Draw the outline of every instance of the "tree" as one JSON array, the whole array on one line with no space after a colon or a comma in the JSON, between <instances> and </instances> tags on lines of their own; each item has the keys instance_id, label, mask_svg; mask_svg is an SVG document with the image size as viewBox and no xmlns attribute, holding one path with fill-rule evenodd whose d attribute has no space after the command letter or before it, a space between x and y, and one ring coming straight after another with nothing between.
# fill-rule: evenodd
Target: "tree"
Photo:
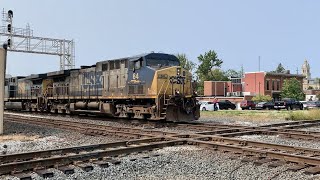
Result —
<instances>
[{"instance_id":1,"label":"tree","mask_svg":"<svg viewBox=\"0 0 320 180\"><path fill-rule=\"evenodd\" d=\"M279 63L275 71L272 72L279 73L285 73L286 69L283 67L281 63Z\"/></svg>"},{"instance_id":2,"label":"tree","mask_svg":"<svg viewBox=\"0 0 320 180\"><path fill-rule=\"evenodd\" d=\"M216 68L220 68L223 62L220 58L219 60L218 57L215 51L211 50L202 55L201 53L198 57L198 60L200 63L196 72L198 80L197 78L198 83L197 90L197 91L199 94L203 94L204 85L204 81L214 80L219 79L223 79L223 72L219 69L213 69Z\"/></svg>"},{"instance_id":3,"label":"tree","mask_svg":"<svg viewBox=\"0 0 320 180\"><path fill-rule=\"evenodd\" d=\"M209 73L213 76L210 76L208 80L215 81L229 81L229 79L227 75L226 77L226 73L220 69L215 69L211 70L211 73Z\"/></svg>"},{"instance_id":4,"label":"tree","mask_svg":"<svg viewBox=\"0 0 320 180\"><path fill-rule=\"evenodd\" d=\"M188 59L186 56L186 54L178 54L175 56L179 59L180 63L180 66L187 70L192 72L195 68L195 66L196 64L189 60Z\"/></svg>"},{"instance_id":5,"label":"tree","mask_svg":"<svg viewBox=\"0 0 320 180\"><path fill-rule=\"evenodd\" d=\"M228 69L228 70L224 72L225 76L230 77L242 77L242 72L241 71L237 72L236 70L232 69Z\"/></svg>"},{"instance_id":6,"label":"tree","mask_svg":"<svg viewBox=\"0 0 320 180\"><path fill-rule=\"evenodd\" d=\"M201 54L198 58L200 64L197 71L198 76L202 82L203 81L209 80L212 78L209 78L214 76L214 72L212 71L214 67L218 67L220 68L223 62L220 58L219 60L218 57L215 51L211 50L207 52L206 51L204 55Z\"/></svg>"},{"instance_id":7,"label":"tree","mask_svg":"<svg viewBox=\"0 0 320 180\"><path fill-rule=\"evenodd\" d=\"M285 79L284 81L282 90L281 95L282 98L292 98L298 100L303 100L305 96L303 92L301 82L299 81L295 78L290 78L292 79Z\"/></svg>"},{"instance_id":8,"label":"tree","mask_svg":"<svg viewBox=\"0 0 320 180\"><path fill-rule=\"evenodd\" d=\"M252 101L259 102L268 102L272 101L272 97L269 95L260 95L260 94L252 98Z\"/></svg>"}]
</instances>

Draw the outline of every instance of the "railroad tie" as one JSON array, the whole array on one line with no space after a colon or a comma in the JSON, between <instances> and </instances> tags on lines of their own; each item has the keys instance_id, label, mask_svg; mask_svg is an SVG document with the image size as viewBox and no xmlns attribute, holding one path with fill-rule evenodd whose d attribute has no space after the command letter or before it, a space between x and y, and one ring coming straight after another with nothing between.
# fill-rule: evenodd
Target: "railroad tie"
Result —
<instances>
[{"instance_id":1,"label":"railroad tie","mask_svg":"<svg viewBox=\"0 0 320 180\"><path fill-rule=\"evenodd\" d=\"M276 161L268 165L268 167L274 168L285 165L287 163L283 161Z\"/></svg>"},{"instance_id":2,"label":"railroad tie","mask_svg":"<svg viewBox=\"0 0 320 180\"><path fill-rule=\"evenodd\" d=\"M94 170L93 169L93 167L91 163L80 163L76 165L81 168L83 170L87 172Z\"/></svg>"},{"instance_id":3,"label":"railroad tie","mask_svg":"<svg viewBox=\"0 0 320 180\"><path fill-rule=\"evenodd\" d=\"M95 164L101 167L101 168L105 168L109 167L109 162L101 160L102 161L98 161L92 162Z\"/></svg>"},{"instance_id":4,"label":"railroad tie","mask_svg":"<svg viewBox=\"0 0 320 180\"><path fill-rule=\"evenodd\" d=\"M308 167L308 165L301 164L298 164L294 165L288 168L288 170L295 172L296 172L303 169Z\"/></svg>"},{"instance_id":5,"label":"railroad tie","mask_svg":"<svg viewBox=\"0 0 320 180\"><path fill-rule=\"evenodd\" d=\"M267 159L263 158L265 159L261 159L254 162L254 165L260 166L260 165L274 161L271 159Z\"/></svg>"},{"instance_id":6,"label":"railroad tie","mask_svg":"<svg viewBox=\"0 0 320 180\"><path fill-rule=\"evenodd\" d=\"M16 173L18 174L14 174L12 175L20 179L21 180L32 180L31 174L23 173Z\"/></svg>"},{"instance_id":7,"label":"railroad tie","mask_svg":"<svg viewBox=\"0 0 320 180\"><path fill-rule=\"evenodd\" d=\"M314 166L316 167L312 167L310 168L305 170L305 174L309 174L307 175L312 174L312 175L319 174L320 172L320 167L318 166Z\"/></svg>"},{"instance_id":8,"label":"railroad tie","mask_svg":"<svg viewBox=\"0 0 320 180\"><path fill-rule=\"evenodd\" d=\"M35 171L40 177L45 178L52 178L54 175L53 171L46 169L40 169Z\"/></svg>"},{"instance_id":9,"label":"railroad tie","mask_svg":"<svg viewBox=\"0 0 320 180\"><path fill-rule=\"evenodd\" d=\"M62 166L58 167L58 170L62 171L63 173L67 175L74 174L74 166L68 165L70 166Z\"/></svg>"},{"instance_id":10,"label":"railroad tie","mask_svg":"<svg viewBox=\"0 0 320 180\"><path fill-rule=\"evenodd\" d=\"M106 160L106 161L111 163L115 165L119 165L121 162L121 161L114 159L109 159L111 160Z\"/></svg>"}]
</instances>

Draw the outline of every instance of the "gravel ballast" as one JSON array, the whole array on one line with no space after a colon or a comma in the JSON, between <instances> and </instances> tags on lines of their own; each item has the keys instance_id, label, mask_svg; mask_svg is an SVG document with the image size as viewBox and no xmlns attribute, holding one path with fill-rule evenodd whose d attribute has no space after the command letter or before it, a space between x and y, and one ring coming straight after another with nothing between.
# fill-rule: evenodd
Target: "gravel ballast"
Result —
<instances>
[{"instance_id":1,"label":"gravel ballast","mask_svg":"<svg viewBox=\"0 0 320 180\"><path fill-rule=\"evenodd\" d=\"M269 168L267 163L258 167L251 162L247 163L241 162L241 158L234 159L230 158L232 155L228 153L222 153L208 149L199 148L194 146L178 146L176 147L170 147L146 153L131 155L117 158L122 162L118 165L111 165L107 168L101 168L95 165L94 166L94 171L86 172L77 167L75 173L67 176L56 170L55 171L55 177L50 179L85 179L89 180L94 179L157 179L176 179L180 180L193 179L271 179L285 180L294 179L299 180L320 178L320 176L305 175L303 170L296 172L286 171L290 164L274 168ZM34 179L42 179L37 174L33 174ZM11 176L3 176L3 179L9 179L14 178ZM135 161L131 161L134 157Z\"/></svg>"},{"instance_id":2,"label":"gravel ballast","mask_svg":"<svg viewBox=\"0 0 320 180\"><path fill-rule=\"evenodd\" d=\"M63 130L33 125L24 124L9 122L4 122L4 132L6 139L0 140L0 154L6 153L7 154L35 151L68 147L84 145L92 144L107 143L111 142L125 140L118 138L114 137L102 136L90 136L86 135L73 131Z\"/></svg>"},{"instance_id":3,"label":"gravel ballast","mask_svg":"<svg viewBox=\"0 0 320 180\"><path fill-rule=\"evenodd\" d=\"M275 144L293 146L298 147L311 148L316 149L320 149L320 143L319 141L305 140L300 140L285 138L282 137L277 135L243 135L236 138L247 140L257 141L262 142L271 143Z\"/></svg>"},{"instance_id":4,"label":"gravel ballast","mask_svg":"<svg viewBox=\"0 0 320 180\"><path fill-rule=\"evenodd\" d=\"M95 165L93 171L89 172L85 172L76 166L75 170L75 174L68 176L57 170L53 169L55 173L54 179L125 179L210 179L293 179L320 179L320 175L313 176L304 174L304 169L297 172L287 171L289 164L274 168L268 167L268 163L258 166L255 165L251 162L241 162L242 157L236 157L230 153L223 153L194 146L177 146L173 147L168 147L150 152L138 154L134 154L116 158L122 162L118 165L111 165L107 168L101 168ZM13 137L1 140L0 138L0 153L5 151L6 154L33 151L83 145L112 142L116 141L125 140L112 137L102 136L88 136L77 132L17 123L5 122L5 134ZM129 123L124 123L113 121L103 121L74 117L31 115L29 113L28 117L43 117L62 120L93 123L121 127L136 127L144 129L151 129L182 133L189 133L190 131L164 127L158 128L147 125L149 124ZM320 143L308 141L304 142L295 140L281 138L277 136L252 135L248 136L242 136L237 138L266 142L304 147L319 148ZM251 122L241 122L234 120L212 119L208 122L225 124L258 125ZM18 179L11 176L2 176L0 179ZM33 172L33 179L43 179ZM257 124L260 125L268 124L268 122ZM134 161L130 160L137 159Z\"/></svg>"}]
</instances>

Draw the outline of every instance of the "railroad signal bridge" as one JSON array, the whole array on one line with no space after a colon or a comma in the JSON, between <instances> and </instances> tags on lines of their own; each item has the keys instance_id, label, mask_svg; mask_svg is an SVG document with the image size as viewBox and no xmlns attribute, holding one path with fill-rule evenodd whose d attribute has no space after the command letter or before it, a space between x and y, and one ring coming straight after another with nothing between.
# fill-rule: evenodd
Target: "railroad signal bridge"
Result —
<instances>
[{"instance_id":1,"label":"railroad signal bridge","mask_svg":"<svg viewBox=\"0 0 320 180\"><path fill-rule=\"evenodd\" d=\"M14 15L12 10L7 11L3 10L2 15L2 21L3 25L0 28L0 44L8 44L8 51L28 53L43 54L52 55L56 55L60 57L60 70L72 69L75 68L75 44L73 40L59 39L42 37L38 37L33 35L33 31L28 24L25 28L17 28L13 26L13 17Z\"/></svg>"}]
</instances>

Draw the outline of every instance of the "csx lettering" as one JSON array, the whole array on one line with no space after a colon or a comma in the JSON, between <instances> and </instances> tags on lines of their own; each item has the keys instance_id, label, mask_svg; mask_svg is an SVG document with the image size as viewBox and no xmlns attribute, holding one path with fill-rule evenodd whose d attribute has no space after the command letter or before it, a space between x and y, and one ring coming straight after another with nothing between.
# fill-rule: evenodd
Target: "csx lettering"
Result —
<instances>
[{"instance_id":1,"label":"csx lettering","mask_svg":"<svg viewBox=\"0 0 320 180\"><path fill-rule=\"evenodd\" d=\"M102 79L103 79L102 72L85 72L83 73L82 84L83 88L86 89L89 87L92 88L102 88L102 82L103 84Z\"/></svg>"}]
</instances>

